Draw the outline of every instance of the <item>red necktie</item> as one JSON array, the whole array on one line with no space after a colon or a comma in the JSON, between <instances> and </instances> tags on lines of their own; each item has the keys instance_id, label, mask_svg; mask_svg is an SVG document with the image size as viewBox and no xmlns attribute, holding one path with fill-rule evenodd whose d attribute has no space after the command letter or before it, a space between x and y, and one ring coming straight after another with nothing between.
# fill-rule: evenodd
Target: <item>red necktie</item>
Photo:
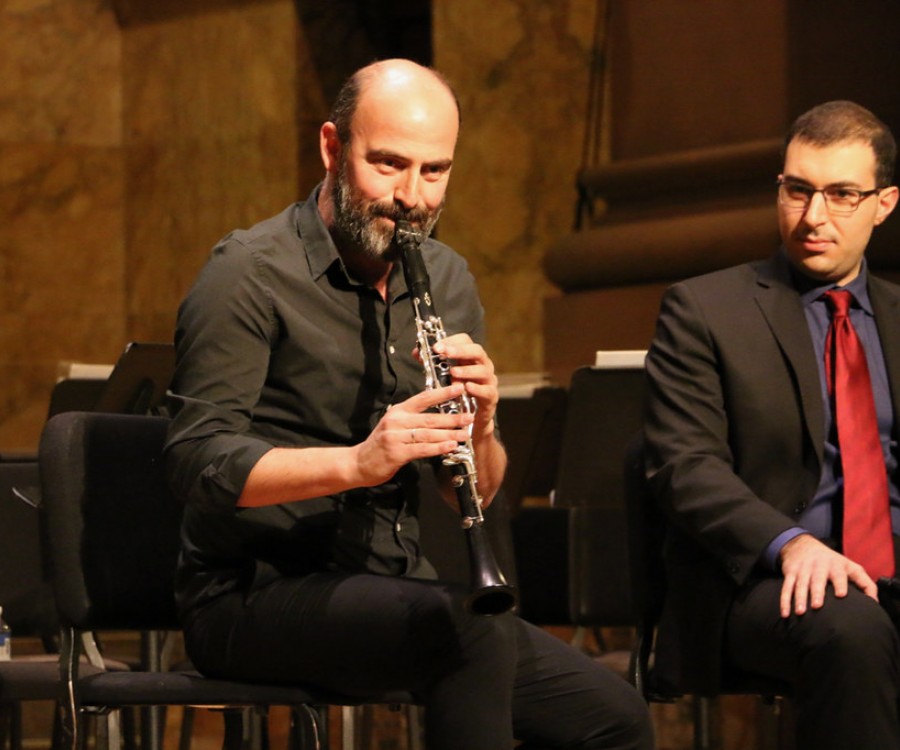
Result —
<instances>
[{"instance_id":1,"label":"red necktie","mask_svg":"<svg viewBox=\"0 0 900 750\"><path fill-rule=\"evenodd\" d=\"M886 471L879 434L875 406L864 349L848 317L851 294L843 290L831 290L824 295L832 311L832 322L826 338L825 361L829 392L833 397L843 476L843 551L846 556L862 565L873 579L894 574L893 546Z\"/></svg>"}]
</instances>

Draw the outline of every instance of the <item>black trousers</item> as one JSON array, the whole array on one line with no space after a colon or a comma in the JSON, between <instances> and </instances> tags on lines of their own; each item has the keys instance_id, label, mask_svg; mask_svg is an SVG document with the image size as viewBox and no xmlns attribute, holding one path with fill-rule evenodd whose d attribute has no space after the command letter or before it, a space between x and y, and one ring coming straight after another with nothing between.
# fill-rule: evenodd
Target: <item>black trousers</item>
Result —
<instances>
[{"instance_id":1,"label":"black trousers","mask_svg":"<svg viewBox=\"0 0 900 750\"><path fill-rule=\"evenodd\" d=\"M246 602L240 594L224 595L190 615L185 624L186 649L199 670L211 676L310 684L359 697L391 689L411 690L424 704L428 750L503 750L514 747L514 737L530 748L595 748L649 750L654 745L647 707L634 689L625 681L564 642L508 613L490 618L469 614L462 605L465 590L453 584L380 576L321 573L299 578L283 578L253 593Z\"/></svg>"},{"instance_id":2,"label":"black trousers","mask_svg":"<svg viewBox=\"0 0 900 750\"><path fill-rule=\"evenodd\" d=\"M742 670L781 679L792 686L796 717L798 750L897 750L900 746L900 639L892 622L880 605L851 585L847 597L838 599L829 586L824 607L782 620L779 614L779 601L782 579L774 577L755 582L744 589L734 602L726 627L726 659Z\"/></svg>"}]
</instances>

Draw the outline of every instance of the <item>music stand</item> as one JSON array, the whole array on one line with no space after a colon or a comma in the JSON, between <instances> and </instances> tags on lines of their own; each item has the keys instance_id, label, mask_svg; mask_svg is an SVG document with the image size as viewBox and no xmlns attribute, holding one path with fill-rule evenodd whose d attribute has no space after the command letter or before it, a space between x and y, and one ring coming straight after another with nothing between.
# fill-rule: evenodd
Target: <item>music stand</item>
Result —
<instances>
[{"instance_id":1,"label":"music stand","mask_svg":"<svg viewBox=\"0 0 900 750\"><path fill-rule=\"evenodd\" d=\"M175 353L173 344L163 343L130 342L126 347L116 363L93 410L99 412L137 414L146 414L161 406L174 373L175 363Z\"/></svg>"}]
</instances>

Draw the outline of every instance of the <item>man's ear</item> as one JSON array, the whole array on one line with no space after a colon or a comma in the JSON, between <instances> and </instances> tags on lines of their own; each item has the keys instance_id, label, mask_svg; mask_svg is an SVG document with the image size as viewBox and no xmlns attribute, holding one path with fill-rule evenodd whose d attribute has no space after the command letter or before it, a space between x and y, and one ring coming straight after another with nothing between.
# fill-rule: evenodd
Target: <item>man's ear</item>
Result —
<instances>
[{"instance_id":1,"label":"man's ear","mask_svg":"<svg viewBox=\"0 0 900 750\"><path fill-rule=\"evenodd\" d=\"M897 186L891 186L881 190L877 197L878 201L878 208L875 219L875 226L879 225L889 216L896 206L898 202L898 197L900 197L900 191Z\"/></svg>"},{"instance_id":2,"label":"man's ear","mask_svg":"<svg viewBox=\"0 0 900 750\"><path fill-rule=\"evenodd\" d=\"M339 168L342 145L339 138L336 126L330 121L324 123L320 129L320 152L323 163L327 172L336 175Z\"/></svg>"}]
</instances>

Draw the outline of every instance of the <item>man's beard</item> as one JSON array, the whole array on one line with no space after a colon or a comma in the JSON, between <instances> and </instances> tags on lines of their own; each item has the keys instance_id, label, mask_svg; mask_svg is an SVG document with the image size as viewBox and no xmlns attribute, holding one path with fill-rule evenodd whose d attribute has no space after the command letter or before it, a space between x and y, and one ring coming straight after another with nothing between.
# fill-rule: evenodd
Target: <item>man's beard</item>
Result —
<instances>
[{"instance_id":1,"label":"man's beard","mask_svg":"<svg viewBox=\"0 0 900 750\"><path fill-rule=\"evenodd\" d=\"M347 175L346 162L342 159L336 180L332 189L332 200L334 211L334 224L332 229L337 233L340 242L346 242L367 257L392 262L397 259L398 251L393 242L394 228L378 220L383 217L393 220L395 227L397 221L404 220L409 222L426 236L430 235L443 209L444 201L434 210L418 207L408 208L393 202L368 201L355 190Z\"/></svg>"}]
</instances>

